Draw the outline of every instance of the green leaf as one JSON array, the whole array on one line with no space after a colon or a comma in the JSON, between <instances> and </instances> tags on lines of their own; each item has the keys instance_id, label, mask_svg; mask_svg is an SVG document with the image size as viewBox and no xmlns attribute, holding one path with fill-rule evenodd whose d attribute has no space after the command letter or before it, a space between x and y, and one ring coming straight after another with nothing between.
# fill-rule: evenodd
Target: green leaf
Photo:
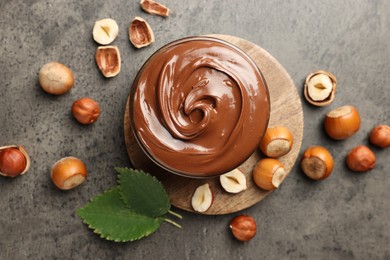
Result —
<instances>
[{"instance_id":1,"label":"green leaf","mask_svg":"<svg viewBox=\"0 0 390 260\"><path fill-rule=\"evenodd\" d=\"M130 211L123 202L120 197L119 188L116 187L100 195L96 196L90 203L77 210L77 215L84 220L82 221L103 238L117 242L123 242L136 240L149 235L157 230L165 219L161 218L155 218Z\"/></svg>"},{"instance_id":2,"label":"green leaf","mask_svg":"<svg viewBox=\"0 0 390 260\"><path fill-rule=\"evenodd\" d=\"M119 174L118 179L121 197L128 208L142 215L145 215L151 217L157 217L166 214L170 208L170 204L168 196L162 184L154 177L144 172L127 168L115 168Z\"/></svg>"}]
</instances>

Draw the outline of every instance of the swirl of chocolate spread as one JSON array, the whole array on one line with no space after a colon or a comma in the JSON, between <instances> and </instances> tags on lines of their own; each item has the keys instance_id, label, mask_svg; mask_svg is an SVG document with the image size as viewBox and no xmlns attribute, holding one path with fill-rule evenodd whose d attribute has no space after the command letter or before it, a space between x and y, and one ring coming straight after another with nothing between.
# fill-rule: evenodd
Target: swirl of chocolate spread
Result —
<instances>
[{"instance_id":1,"label":"swirl of chocolate spread","mask_svg":"<svg viewBox=\"0 0 390 260\"><path fill-rule=\"evenodd\" d=\"M168 44L151 56L138 73L133 83L131 96L132 100L132 128L138 142L146 154L161 167L177 174L192 177L209 177L225 173L239 166L252 154L257 147L268 125L270 110L270 105L268 91L265 80L254 62L243 52L234 46L221 40L209 37L189 37Z\"/></svg>"}]
</instances>

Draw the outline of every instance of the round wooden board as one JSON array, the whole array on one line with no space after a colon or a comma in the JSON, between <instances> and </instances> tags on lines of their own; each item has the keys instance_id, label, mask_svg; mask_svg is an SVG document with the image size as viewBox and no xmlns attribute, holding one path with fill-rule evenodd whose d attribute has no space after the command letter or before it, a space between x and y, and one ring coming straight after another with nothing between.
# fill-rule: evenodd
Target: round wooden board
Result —
<instances>
[{"instance_id":1,"label":"round wooden board","mask_svg":"<svg viewBox=\"0 0 390 260\"><path fill-rule=\"evenodd\" d=\"M154 175L162 182L169 196L172 205L181 209L197 213L191 208L191 198L196 188L205 183L209 183L214 194L214 202L207 212L201 213L208 215L228 214L242 210L251 206L257 203L266 197L271 192L267 192L260 189L254 184L252 177L252 171L258 160L263 156L260 151L256 151L246 162L242 164L239 168L246 176L247 179L248 189L238 194L230 194L223 190L219 182L219 178L201 179L194 179L177 176L167 172L157 166L144 154L136 141L131 128L130 117L130 100L128 99L126 106L124 117L124 132L126 145L128 154L133 165L136 169L141 169ZM284 164L286 172L290 172L298 156L301 145L303 134L303 114L301 102L296 88L287 71L270 54L260 47L248 41L237 37L225 35L209 35L232 43L248 54L256 63L262 72L268 85L271 103L271 112L269 126L283 125L289 128L293 135L294 139L292 150L286 155L278 159Z\"/></svg>"}]
</instances>

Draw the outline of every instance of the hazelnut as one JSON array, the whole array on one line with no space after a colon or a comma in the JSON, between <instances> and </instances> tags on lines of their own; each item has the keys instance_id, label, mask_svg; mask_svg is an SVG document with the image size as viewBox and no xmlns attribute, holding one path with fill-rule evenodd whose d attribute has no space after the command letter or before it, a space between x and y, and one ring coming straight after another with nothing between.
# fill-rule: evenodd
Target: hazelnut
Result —
<instances>
[{"instance_id":1,"label":"hazelnut","mask_svg":"<svg viewBox=\"0 0 390 260\"><path fill-rule=\"evenodd\" d=\"M30 159L25 149L22 146L10 145L6 146L0 147L0 175L8 177L14 177L25 174L28 170L30 166Z\"/></svg>"},{"instance_id":2,"label":"hazelnut","mask_svg":"<svg viewBox=\"0 0 390 260\"><path fill-rule=\"evenodd\" d=\"M198 187L195 191L193 195L191 200L191 204L194 210L198 212L204 212L208 210L211 206L214 200L214 196L212 191L208 183L207 183Z\"/></svg>"},{"instance_id":3,"label":"hazelnut","mask_svg":"<svg viewBox=\"0 0 390 260\"><path fill-rule=\"evenodd\" d=\"M141 0L140 4L142 9L146 12L150 14L159 15L159 16L168 17L169 15L170 10L165 6L160 3L150 0Z\"/></svg>"},{"instance_id":4,"label":"hazelnut","mask_svg":"<svg viewBox=\"0 0 390 260\"><path fill-rule=\"evenodd\" d=\"M335 96L336 88L336 77L331 73L323 70L319 70L307 76L305 83L304 90L304 95L307 101L312 104L316 106L324 106L328 105L333 102Z\"/></svg>"},{"instance_id":5,"label":"hazelnut","mask_svg":"<svg viewBox=\"0 0 390 260\"><path fill-rule=\"evenodd\" d=\"M121 67L121 60L120 53L118 47L114 46L102 46L97 48L96 55L95 59L99 69L103 75L107 78L109 77L113 77L119 74Z\"/></svg>"},{"instance_id":6,"label":"hazelnut","mask_svg":"<svg viewBox=\"0 0 390 260\"><path fill-rule=\"evenodd\" d=\"M235 238L243 242L251 240L256 234L257 229L255 220L251 217L246 215L239 215L232 219L230 223L230 227Z\"/></svg>"},{"instance_id":7,"label":"hazelnut","mask_svg":"<svg viewBox=\"0 0 390 260\"><path fill-rule=\"evenodd\" d=\"M51 178L53 182L59 189L63 190L67 190L72 189L78 186L83 183L86 179L88 174L87 175L87 170L85 164L79 159L75 157L66 157L56 162L52 167L51 172Z\"/></svg>"},{"instance_id":8,"label":"hazelnut","mask_svg":"<svg viewBox=\"0 0 390 260\"><path fill-rule=\"evenodd\" d=\"M330 137L337 140L342 140L350 137L358 131L360 127L360 117L359 113L355 107L348 105L339 107L327 113L326 115L324 124L325 130Z\"/></svg>"},{"instance_id":9,"label":"hazelnut","mask_svg":"<svg viewBox=\"0 0 390 260\"><path fill-rule=\"evenodd\" d=\"M118 25L115 20L108 18L104 19L103 19L96 21L93 30L93 39L98 43L102 45L106 45L112 43L116 38L119 32L119 28Z\"/></svg>"},{"instance_id":10,"label":"hazelnut","mask_svg":"<svg viewBox=\"0 0 390 260\"><path fill-rule=\"evenodd\" d=\"M63 94L69 91L73 87L74 83L74 78L73 74L69 68L63 64L56 62L51 62L46 64L40 69L39 74L39 81L40 85L44 91L50 94L59 95Z\"/></svg>"},{"instance_id":11,"label":"hazelnut","mask_svg":"<svg viewBox=\"0 0 390 260\"><path fill-rule=\"evenodd\" d=\"M247 189L246 178L244 174L238 169L235 169L231 171L221 175L220 177L220 181L221 185L224 189L226 191L230 193L238 193L242 191Z\"/></svg>"},{"instance_id":12,"label":"hazelnut","mask_svg":"<svg viewBox=\"0 0 390 260\"><path fill-rule=\"evenodd\" d=\"M255 184L260 188L266 190L273 190L277 189L287 176L287 173L282 163L275 159L270 158L266 158L260 160L256 165L252 173Z\"/></svg>"},{"instance_id":13,"label":"hazelnut","mask_svg":"<svg viewBox=\"0 0 390 260\"><path fill-rule=\"evenodd\" d=\"M139 17L135 17L132 21L129 27L129 38L131 42L136 48L140 48L145 47L149 45L155 41L154 34L149 24L143 18Z\"/></svg>"},{"instance_id":14,"label":"hazelnut","mask_svg":"<svg viewBox=\"0 0 390 260\"><path fill-rule=\"evenodd\" d=\"M347 156L346 161L348 168L352 170L352 171L363 172L368 171L374 168L375 167L376 159L375 155L368 147L364 146L357 146L351 150Z\"/></svg>"},{"instance_id":15,"label":"hazelnut","mask_svg":"<svg viewBox=\"0 0 390 260\"><path fill-rule=\"evenodd\" d=\"M92 99L87 97L86 97L79 99L74 102L71 110L73 115L76 120L82 124L91 124L95 122L98 118L100 114L100 109L98 103Z\"/></svg>"},{"instance_id":16,"label":"hazelnut","mask_svg":"<svg viewBox=\"0 0 390 260\"><path fill-rule=\"evenodd\" d=\"M390 147L390 126L386 125L378 125L372 130L370 134L369 139L372 144L381 148L386 148Z\"/></svg>"},{"instance_id":17,"label":"hazelnut","mask_svg":"<svg viewBox=\"0 0 390 260\"><path fill-rule=\"evenodd\" d=\"M275 127L267 129L261 142L259 146L261 150L266 156L274 158L280 157L286 154L291 150L293 142L293 137L291 133L288 128L281 126L277 126Z\"/></svg>"},{"instance_id":18,"label":"hazelnut","mask_svg":"<svg viewBox=\"0 0 390 260\"><path fill-rule=\"evenodd\" d=\"M306 149L302 157L301 162L301 167L306 176L314 180L322 180L328 177L331 173L333 169L334 165L334 161L332 156L326 148L319 146L313 146Z\"/></svg>"}]
</instances>

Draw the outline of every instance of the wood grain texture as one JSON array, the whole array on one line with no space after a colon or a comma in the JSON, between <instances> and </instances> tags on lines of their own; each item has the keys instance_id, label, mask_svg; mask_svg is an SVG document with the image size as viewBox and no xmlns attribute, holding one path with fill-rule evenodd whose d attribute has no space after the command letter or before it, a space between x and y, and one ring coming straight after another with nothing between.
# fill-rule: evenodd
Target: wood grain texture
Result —
<instances>
[{"instance_id":1,"label":"wood grain texture","mask_svg":"<svg viewBox=\"0 0 390 260\"><path fill-rule=\"evenodd\" d=\"M236 212L249 207L259 202L271 193L259 189L254 183L252 179L252 171L257 162L263 156L260 151L256 151L246 162L242 164L239 168L246 176L248 189L238 194L230 194L224 191L219 182L219 178L201 179L194 179L177 176L167 172L157 166L144 154L136 141L131 128L130 117L130 100L128 99L125 110L124 119L124 132L127 151L133 166L148 172L156 176L163 184L170 198L172 205L181 209L193 212L190 201L194 191L199 186L205 183L209 183L213 191L215 199L208 211L201 214L211 215L226 214ZM209 35L232 43L248 54L255 62L263 73L269 89L271 105L271 112L269 126L283 125L289 128L293 135L294 139L293 147L289 153L279 159L284 165L287 172L290 172L298 156L301 145L303 134L303 114L301 102L296 88L288 73L275 58L262 48L248 41L237 37L225 35Z\"/></svg>"}]
</instances>

